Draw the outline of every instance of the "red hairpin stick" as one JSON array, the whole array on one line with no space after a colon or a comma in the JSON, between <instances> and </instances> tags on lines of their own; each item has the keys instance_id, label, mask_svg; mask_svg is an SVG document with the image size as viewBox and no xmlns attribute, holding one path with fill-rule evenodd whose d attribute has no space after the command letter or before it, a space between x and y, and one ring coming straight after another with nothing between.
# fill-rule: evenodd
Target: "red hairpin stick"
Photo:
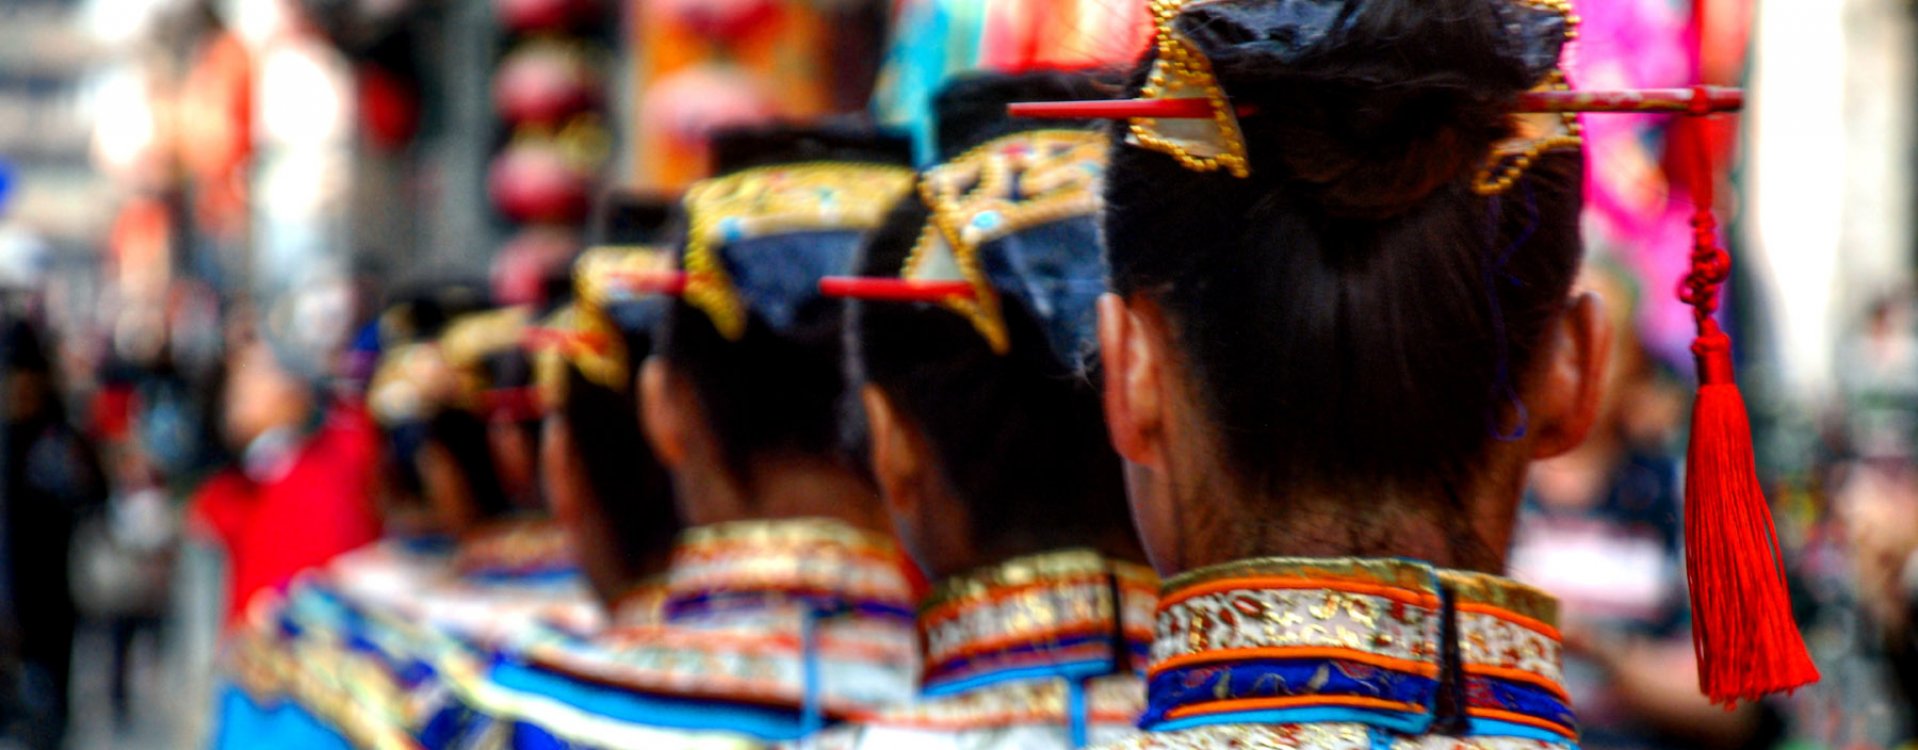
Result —
<instances>
[{"instance_id":1,"label":"red hairpin stick","mask_svg":"<svg viewBox=\"0 0 1918 750\"><path fill-rule=\"evenodd\" d=\"M971 285L964 281L923 281L893 278L847 277L823 277L818 287L824 296L880 301L919 302L939 302L955 297L970 299L975 297L976 293Z\"/></svg>"},{"instance_id":2,"label":"red hairpin stick","mask_svg":"<svg viewBox=\"0 0 1918 750\"><path fill-rule=\"evenodd\" d=\"M646 272L620 272L612 274L609 280L611 285L631 294L655 294L671 296L678 296L684 293L689 280L689 274L682 271L648 271Z\"/></svg>"},{"instance_id":3,"label":"red hairpin stick","mask_svg":"<svg viewBox=\"0 0 1918 750\"><path fill-rule=\"evenodd\" d=\"M1515 112L1534 113L1579 112L1665 112L1701 115L1742 110L1744 103L1744 92L1739 88L1706 86L1702 87L1601 91L1540 91L1521 94L1514 108ZM1100 100L1014 103L1007 106L1012 117L1054 119L1117 119L1140 118L1191 119L1210 118L1213 114L1211 101L1203 98ZM1234 108L1240 116L1253 114L1255 110L1247 105Z\"/></svg>"},{"instance_id":4,"label":"red hairpin stick","mask_svg":"<svg viewBox=\"0 0 1918 750\"><path fill-rule=\"evenodd\" d=\"M525 348L536 351L555 349L569 352L582 350L594 353L602 353L609 343L604 335L589 331L577 331L548 327L535 327L528 329L522 338L522 344Z\"/></svg>"}]
</instances>

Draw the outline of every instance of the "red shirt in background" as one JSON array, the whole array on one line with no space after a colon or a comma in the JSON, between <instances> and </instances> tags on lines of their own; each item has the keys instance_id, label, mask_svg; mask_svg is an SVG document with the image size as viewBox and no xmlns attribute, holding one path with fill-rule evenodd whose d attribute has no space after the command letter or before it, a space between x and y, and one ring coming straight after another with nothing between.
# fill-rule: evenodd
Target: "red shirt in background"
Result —
<instances>
[{"instance_id":1,"label":"red shirt in background","mask_svg":"<svg viewBox=\"0 0 1918 750\"><path fill-rule=\"evenodd\" d=\"M345 408L330 414L327 423L298 448L289 468L258 483L236 469L224 470L205 483L196 494L191 507L194 519L220 541L229 556L230 585L226 621L230 624L243 614L253 597L264 589L281 590L298 572L324 564L335 556L378 540L381 531L374 501L374 485L377 462L375 433L362 412Z\"/></svg>"}]
</instances>

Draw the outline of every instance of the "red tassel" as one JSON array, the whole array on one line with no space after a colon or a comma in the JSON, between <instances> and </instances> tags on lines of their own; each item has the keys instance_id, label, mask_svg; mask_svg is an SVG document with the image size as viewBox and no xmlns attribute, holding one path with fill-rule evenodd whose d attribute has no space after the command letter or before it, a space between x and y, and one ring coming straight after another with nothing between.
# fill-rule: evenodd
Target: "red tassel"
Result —
<instances>
[{"instance_id":1,"label":"red tassel","mask_svg":"<svg viewBox=\"0 0 1918 750\"><path fill-rule=\"evenodd\" d=\"M1730 706L1818 681L1819 676L1792 617L1782 561L1770 510L1757 479L1746 406L1731 376L1730 340L1716 329L1695 341L1701 382L1694 407L1691 441L1687 457L1685 519L1688 580L1693 611L1693 639L1699 667L1700 690L1715 703Z\"/></svg>"},{"instance_id":2,"label":"red tassel","mask_svg":"<svg viewBox=\"0 0 1918 750\"><path fill-rule=\"evenodd\" d=\"M1693 414L1691 440L1687 456L1685 522L1688 584L1693 611L1693 636L1701 690L1713 703L1727 706L1802 686L1820 679L1791 614L1782 556L1769 506L1758 482L1746 407L1734 379L1730 340L1713 319L1719 303L1719 289L1730 274L1730 258L1718 245L1712 212L1712 176L1702 137L1691 141L1692 192L1696 203L1691 269L1679 296L1693 307L1699 334L1693 345L1700 383Z\"/></svg>"}]
</instances>

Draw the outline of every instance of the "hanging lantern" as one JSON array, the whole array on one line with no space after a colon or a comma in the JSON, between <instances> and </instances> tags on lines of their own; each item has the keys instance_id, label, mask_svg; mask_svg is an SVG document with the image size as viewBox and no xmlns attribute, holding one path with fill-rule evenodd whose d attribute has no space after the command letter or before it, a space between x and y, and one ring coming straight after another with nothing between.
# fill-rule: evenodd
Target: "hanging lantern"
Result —
<instances>
[{"instance_id":1,"label":"hanging lantern","mask_svg":"<svg viewBox=\"0 0 1918 750\"><path fill-rule=\"evenodd\" d=\"M499 21L509 33L526 34L535 32L573 29L597 21L603 9L597 0L498 0L496 7Z\"/></svg>"},{"instance_id":2,"label":"hanging lantern","mask_svg":"<svg viewBox=\"0 0 1918 750\"><path fill-rule=\"evenodd\" d=\"M590 209L590 174L579 167L557 143L545 139L521 138L514 141L495 158L488 175L488 190L496 208L505 216L517 222L530 223L535 222L573 224L584 220Z\"/></svg>"},{"instance_id":3,"label":"hanging lantern","mask_svg":"<svg viewBox=\"0 0 1918 750\"><path fill-rule=\"evenodd\" d=\"M589 54L580 46L557 41L541 40L528 43L508 54L499 67L494 80L494 99L496 110L509 126L534 125L553 126L571 116L593 108L600 100L600 81Z\"/></svg>"}]
</instances>

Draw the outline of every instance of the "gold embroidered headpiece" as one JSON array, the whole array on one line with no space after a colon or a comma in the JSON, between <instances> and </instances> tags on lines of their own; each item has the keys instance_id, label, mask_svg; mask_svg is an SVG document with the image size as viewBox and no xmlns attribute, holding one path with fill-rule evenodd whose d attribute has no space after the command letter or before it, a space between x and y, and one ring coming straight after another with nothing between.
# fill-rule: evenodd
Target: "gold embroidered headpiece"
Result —
<instances>
[{"instance_id":1,"label":"gold embroidered headpiece","mask_svg":"<svg viewBox=\"0 0 1918 750\"><path fill-rule=\"evenodd\" d=\"M751 168L699 182L689 190L683 203L689 224L685 242L683 298L709 316L719 333L734 341L745 333L748 306L777 326L789 321L801 299L814 293L818 278L844 268L856 242L856 236L836 239L798 235L858 234L878 226L888 209L911 187L912 170L894 165L841 162L809 162ZM791 245L761 249L749 264L734 256L776 237L792 237Z\"/></svg>"},{"instance_id":2,"label":"gold embroidered headpiece","mask_svg":"<svg viewBox=\"0 0 1918 750\"><path fill-rule=\"evenodd\" d=\"M1001 293L1018 294L1043 318L1074 318L1090 309L1089 301L1103 285L1094 220L1101 206L1100 189L1107 158L1104 135L1089 130L1031 130L998 137L922 174L918 194L928 211L927 220L897 279L829 276L820 283L823 294L872 300L938 303L967 318L996 353L1005 354L1011 345L1001 306ZM981 251L989 244L1039 227L1075 219L1085 221L1084 231L1048 243L1077 242L1088 247L1031 247L990 263ZM1074 304L1068 297L1080 286L1092 291L1085 304ZM1061 327L1073 327L1077 320L1060 320ZM1077 349L1077 344L1059 343L1060 347ZM1064 273L1074 278L1050 278Z\"/></svg>"},{"instance_id":3,"label":"gold embroidered headpiece","mask_svg":"<svg viewBox=\"0 0 1918 750\"><path fill-rule=\"evenodd\" d=\"M1199 172L1223 171L1240 179L1250 176L1251 160L1239 119L1258 115L1254 106L1235 102L1215 74L1215 65L1193 40L1192 34L1211 20L1206 14L1231 13L1236 5L1286 5L1288 23L1296 26L1285 42L1275 37L1260 44L1291 47L1286 54L1306 54L1311 47L1335 36L1350 10L1337 3L1308 5L1297 2L1240 3L1233 0L1152 0L1155 56L1137 100L1019 103L1008 108L1016 117L1125 119L1127 144L1167 154L1187 168ZM1500 53L1517 59L1535 76L1531 90L1519 96L1511 110L1515 135L1497 144L1473 177L1473 188L1482 195L1502 194L1544 152L1580 147L1577 111L1655 111L1703 114L1741 108L1742 91L1718 88L1672 89L1601 92L1572 92L1559 63L1562 46L1576 37L1577 18L1567 0L1507 0L1502 9L1507 37L1499 40Z\"/></svg>"},{"instance_id":4,"label":"gold embroidered headpiece","mask_svg":"<svg viewBox=\"0 0 1918 750\"><path fill-rule=\"evenodd\" d=\"M666 247L633 245L593 247L575 261L573 300L529 332L528 343L535 354L536 377L542 400L552 409L564 401L565 366L570 365L590 381L613 391L626 392L631 386L626 375L630 364L622 330L648 327L660 317L652 310L615 317L614 307L636 302L649 294L657 278L675 273L673 251Z\"/></svg>"}]
</instances>

